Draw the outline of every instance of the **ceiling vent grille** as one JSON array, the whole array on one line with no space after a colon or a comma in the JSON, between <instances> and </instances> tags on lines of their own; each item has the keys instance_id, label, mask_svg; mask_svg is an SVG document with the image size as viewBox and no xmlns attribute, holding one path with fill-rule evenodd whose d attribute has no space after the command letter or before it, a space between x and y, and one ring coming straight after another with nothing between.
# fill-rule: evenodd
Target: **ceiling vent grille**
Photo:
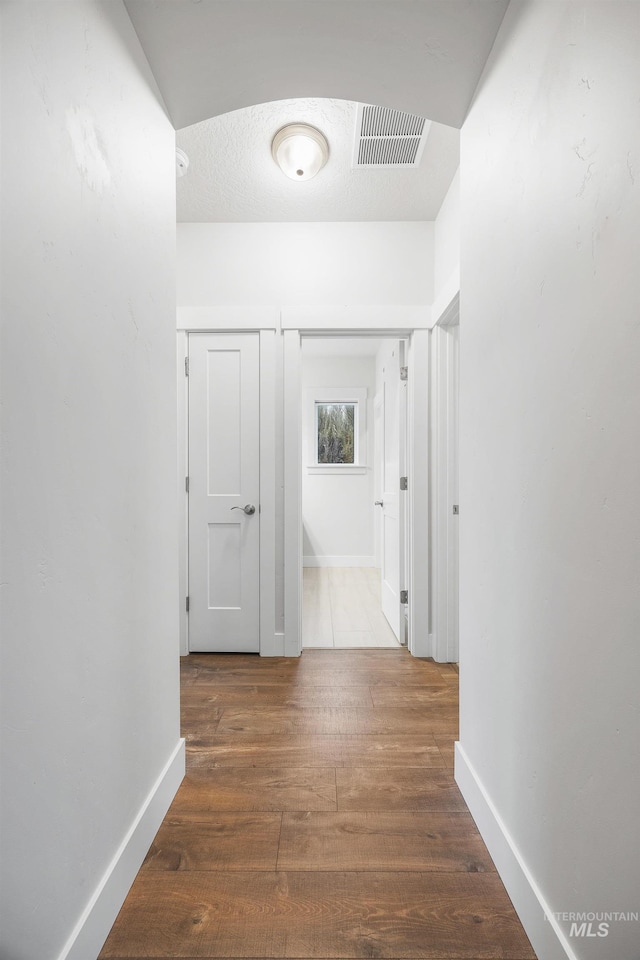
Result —
<instances>
[{"instance_id":1,"label":"ceiling vent grille","mask_svg":"<svg viewBox=\"0 0 640 960\"><path fill-rule=\"evenodd\" d=\"M430 125L426 118L383 107L359 104L357 113L353 163L353 167L380 167L417 166L420 162Z\"/></svg>"}]
</instances>

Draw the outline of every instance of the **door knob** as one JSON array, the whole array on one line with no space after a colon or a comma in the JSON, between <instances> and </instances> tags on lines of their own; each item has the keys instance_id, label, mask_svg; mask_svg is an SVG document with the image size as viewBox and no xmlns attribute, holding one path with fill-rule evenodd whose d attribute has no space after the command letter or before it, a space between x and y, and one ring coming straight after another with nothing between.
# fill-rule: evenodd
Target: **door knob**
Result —
<instances>
[{"instance_id":1,"label":"door knob","mask_svg":"<svg viewBox=\"0 0 640 960\"><path fill-rule=\"evenodd\" d=\"M374 505L378 505L382 507L383 505L383 501L381 500L376 500L374 503Z\"/></svg>"},{"instance_id":2,"label":"door knob","mask_svg":"<svg viewBox=\"0 0 640 960\"><path fill-rule=\"evenodd\" d=\"M233 510L238 509L243 510L245 514L251 516L255 514L256 510L255 506L252 504L246 504L244 507L240 506L235 506L230 509Z\"/></svg>"}]
</instances>

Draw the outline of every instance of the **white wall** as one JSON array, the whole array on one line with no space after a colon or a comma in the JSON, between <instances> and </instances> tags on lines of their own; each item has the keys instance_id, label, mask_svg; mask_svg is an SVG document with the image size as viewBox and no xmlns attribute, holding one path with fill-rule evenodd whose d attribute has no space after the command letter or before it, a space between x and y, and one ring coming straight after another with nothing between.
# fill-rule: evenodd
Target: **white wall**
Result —
<instances>
[{"instance_id":1,"label":"white wall","mask_svg":"<svg viewBox=\"0 0 640 960\"><path fill-rule=\"evenodd\" d=\"M436 306L451 288L454 293L460 282L460 171L458 170L453 179L434 224L434 302ZM437 321L438 313L436 308L433 319Z\"/></svg>"},{"instance_id":2,"label":"white wall","mask_svg":"<svg viewBox=\"0 0 640 960\"><path fill-rule=\"evenodd\" d=\"M177 643L176 422L174 286L174 133L156 96L148 68L122 3L79 1L3 5L2 68L3 415L2 872L1 956L7 960L45 960L65 956L88 960L95 956L119 906L118 897L144 853L145 836L138 830L112 876L109 867L139 814L146 829L153 825L142 807L149 798L155 822L164 815L149 793L172 757L180 757ZM73 946L75 928L103 879L106 891Z\"/></svg>"},{"instance_id":3,"label":"white wall","mask_svg":"<svg viewBox=\"0 0 640 960\"><path fill-rule=\"evenodd\" d=\"M511 4L462 136L461 475L461 745L495 811L486 820L499 833L498 817L551 911L637 911L640 880L638 838L640 619L640 515L637 508L640 485L640 276L637 265L640 212L640 132L637 97L640 86L640 4L620 2ZM572 937L570 948L579 960L627 960L638 955L639 924L614 922L606 940ZM541 907L518 895L516 862L495 842L499 863L512 863L516 895L540 955L547 960L566 955L550 942Z\"/></svg>"},{"instance_id":4,"label":"white wall","mask_svg":"<svg viewBox=\"0 0 640 960\"><path fill-rule=\"evenodd\" d=\"M303 345L302 383L305 408L309 400L305 392L314 388L364 388L367 392L365 416L366 430L360 463L366 466L366 473L341 475L309 473L308 467L313 461L314 436L312 430L312 420L303 407L302 511L303 515L303 555L305 565L350 566L374 565L374 532L373 481L374 469L373 424L373 400L375 393L375 356L323 357L306 357Z\"/></svg>"},{"instance_id":5,"label":"white wall","mask_svg":"<svg viewBox=\"0 0 640 960\"><path fill-rule=\"evenodd\" d=\"M179 306L228 305L419 305L431 303L433 295L433 224L425 222L342 223L178 223L178 273L177 296Z\"/></svg>"}]
</instances>

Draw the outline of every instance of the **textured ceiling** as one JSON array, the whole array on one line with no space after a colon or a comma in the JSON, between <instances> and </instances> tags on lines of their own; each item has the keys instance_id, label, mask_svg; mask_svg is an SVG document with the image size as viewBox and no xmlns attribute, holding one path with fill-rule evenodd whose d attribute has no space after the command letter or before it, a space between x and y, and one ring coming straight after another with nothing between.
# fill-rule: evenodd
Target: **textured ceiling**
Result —
<instances>
[{"instance_id":1,"label":"textured ceiling","mask_svg":"<svg viewBox=\"0 0 640 960\"><path fill-rule=\"evenodd\" d=\"M459 131L454 128L432 123L419 167L391 168L352 168L357 104L345 100L304 99L258 104L178 130L177 145L188 154L190 164L188 173L177 181L177 219L182 222L341 221L434 220L459 163ZM271 142L275 133L288 122L307 122L319 128L327 137L330 148L330 160L314 179L302 182L289 180L271 158Z\"/></svg>"}]
</instances>

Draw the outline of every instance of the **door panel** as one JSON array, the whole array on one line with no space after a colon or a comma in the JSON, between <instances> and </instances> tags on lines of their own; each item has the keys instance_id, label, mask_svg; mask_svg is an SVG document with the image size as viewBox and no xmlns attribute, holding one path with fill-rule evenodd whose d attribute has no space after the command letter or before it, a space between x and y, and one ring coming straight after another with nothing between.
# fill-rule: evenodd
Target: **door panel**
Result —
<instances>
[{"instance_id":1,"label":"door panel","mask_svg":"<svg viewBox=\"0 0 640 960\"><path fill-rule=\"evenodd\" d=\"M252 334L191 334L189 341L189 649L194 652L259 652L259 336ZM253 515L244 511L246 505L255 507Z\"/></svg>"},{"instance_id":2,"label":"door panel","mask_svg":"<svg viewBox=\"0 0 640 960\"><path fill-rule=\"evenodd\" d=\"M208 422L206 432L207 456L207 491L210 496L239 494L241 486L242 460L241 412L242 406L241 355L240 350L206 350L206 400L208 411Z\"/></svg>"},{"instance_id":3,"label":"door panel","mask_svg":"<svg viewBox=\"0 0 640 960\"><path fill-rule=\"evenodd\" d=\"M208 608L225 608L237 609L241 602L241 595L242 545L239 521L234 523L208 524L209 547L208 584Z\"/></svg>"}]
</instances>

